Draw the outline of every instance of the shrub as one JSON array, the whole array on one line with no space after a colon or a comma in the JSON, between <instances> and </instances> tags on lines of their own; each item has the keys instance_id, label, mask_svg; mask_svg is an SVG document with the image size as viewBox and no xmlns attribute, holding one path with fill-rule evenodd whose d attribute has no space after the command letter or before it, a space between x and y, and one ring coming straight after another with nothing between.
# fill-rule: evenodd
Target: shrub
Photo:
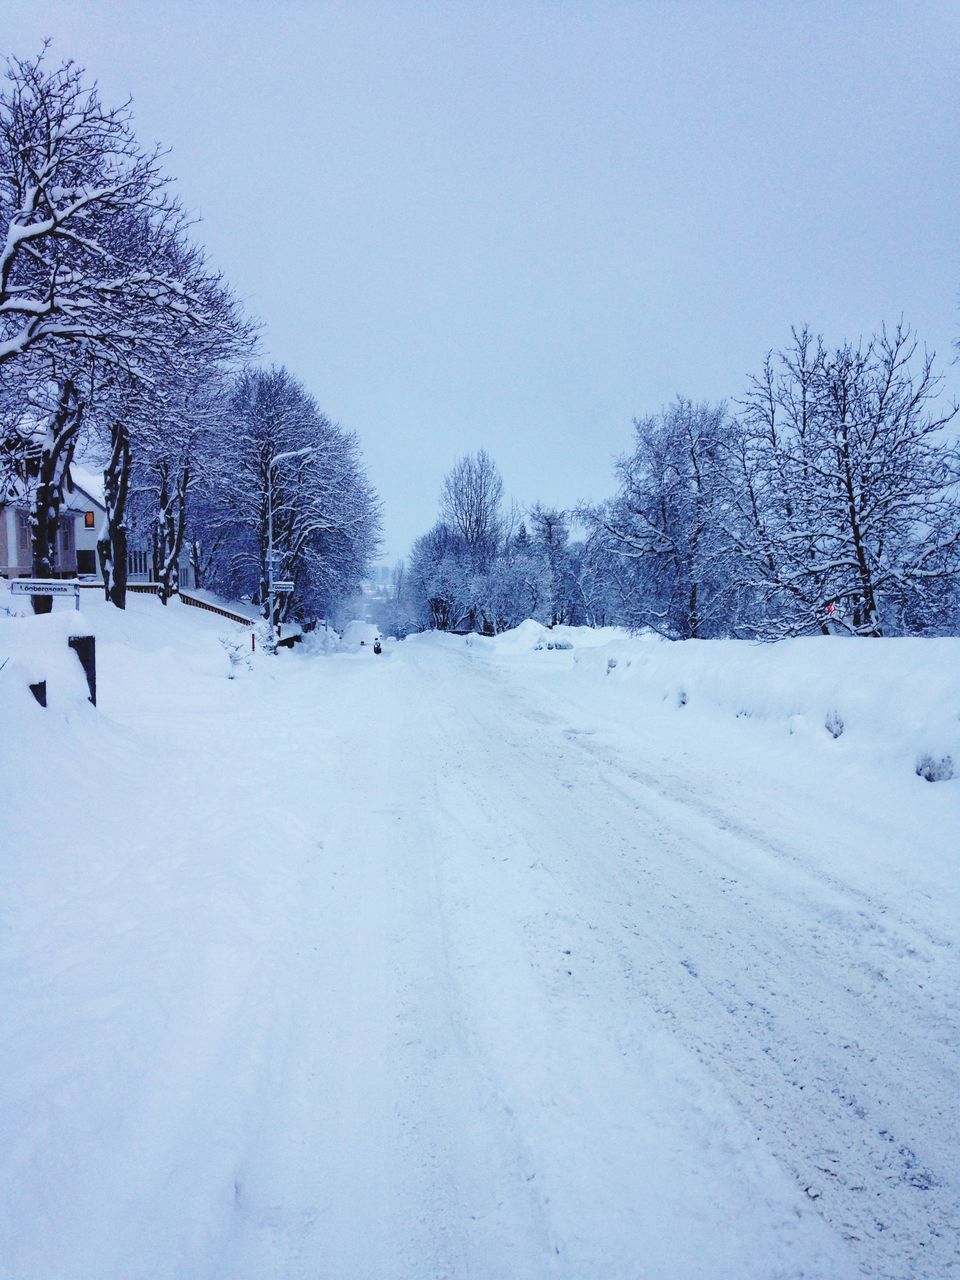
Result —
<instances>
[{"instance_id":1,"label":"shrub","mask_svg":"<svg viewBox=\"0 0 960 1280\"><path fill-rule=\"evenodd\" d=\"M918 757L915 770L916 774L929 782L948 780L952 779L954 775L954 768L952 758L949 754L937 757L929 753L925 753Z\"/></svg>"}]
</instances>

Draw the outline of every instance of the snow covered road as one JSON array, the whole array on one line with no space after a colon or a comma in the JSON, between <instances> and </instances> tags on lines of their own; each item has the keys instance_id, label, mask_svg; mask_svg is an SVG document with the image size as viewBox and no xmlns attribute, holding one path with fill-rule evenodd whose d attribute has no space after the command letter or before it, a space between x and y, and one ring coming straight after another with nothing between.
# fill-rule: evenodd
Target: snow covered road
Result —
<instances>
[{"instance_id":1,"label":"snow covered road","mask_svg":"<svg viewBox=\"0 0 960 1280\"><path fill-rule=\"evenodd\" d=\"M105 641L100 717L69 723L57 767L82 748L88 769L66 778L51 849L36 845L36 811L7 814L2 945L0 1083L0 1276L29 1280L230 1278L676 1280L946 1276L957 1263L958 1025L956 901L857 867L867 817L887 842L944 843L942 816L926 835L896 797L817 772L791 781L766 772L762 741L719 760L715 741L596 710L553 670L463 641L419 639L386 650L321 659L288 655L235 682L160 645L147 654ZM41 799L51 760L28 766L23 794ZM116 778L126 801L110 810L90 775Z\"/></svg>"}]
</instances>

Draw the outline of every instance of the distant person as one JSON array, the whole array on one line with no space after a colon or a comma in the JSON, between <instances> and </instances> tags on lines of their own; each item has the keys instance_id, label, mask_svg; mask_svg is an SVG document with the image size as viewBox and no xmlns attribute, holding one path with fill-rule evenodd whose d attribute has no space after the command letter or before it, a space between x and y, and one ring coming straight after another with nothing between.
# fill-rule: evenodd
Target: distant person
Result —
<instances>
[{"instance_id":1,"label":"distant person","mask_svg":"<svg viewBox=\"0 0 960 1280\"><path fill-rule=\"evenodd\" d=\"M379 636L375 638L373 646L373 650L375 654L382 654L382 647L380 638Z\"/></svg>"}]
</instances>

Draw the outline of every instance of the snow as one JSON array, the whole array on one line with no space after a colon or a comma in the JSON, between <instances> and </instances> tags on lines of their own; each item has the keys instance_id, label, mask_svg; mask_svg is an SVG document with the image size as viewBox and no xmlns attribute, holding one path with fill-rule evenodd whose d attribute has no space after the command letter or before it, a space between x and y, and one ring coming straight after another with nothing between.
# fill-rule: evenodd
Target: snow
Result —
<instances>
[{"instance_id":1,"label":"snow","mask_svg":"<svg viewBox=\"0 0 960 1280\"><path fill-rule=\"evenodd\" d=\"M73 461L70 467L71 482L75 490L88 497L101 509L105 509L104 479L102 467L92 467ZM65 505L72 509L81 509L82 504L68 491L65 495Z\"/></svg>"},{"instance_id":2,"label":"snow","mask_svg":"<svg viewBox=\"0 0 960 1280\"><path fill-rule=\"evenodd\" d=\"M69 637L95 635L95 630L87 616L74 610L72 599L69 609L61 609L46 615L32 616L8 620L0 612L0 663L5 663L0 672L0 679L6 684L30 684L46 680L48 706L70 708L76 703L86 701L88 694L86 678L75 654L68 646ZM29 597L14 597L16 607L30 609ZM10 594L4 591L0 596L0 605Z\"/></svg>"},{"instance_id":3,"label":"snow","mask_svg":"<svg viewBox=\"0 0 960 1280\"><path fill-rule=\"evenodd\" d=\"M356 651L363 647L371 647L380 634L379 630L375 625L365 621L353 620L347 624L342 633L342 647L348 651Z\"/></svg>"},{"instance_id":4,"label":"snow","mask_svg":"<svg viewBox=\"0 0 960 1280\"><path fill-rule=\"evenodd\" d=\"M960 781L927 783L913 771L917 750L957 751L960 641L800 641L774 647L649 639L526 625L496 639L420 635L373 655L361 623L335 653L316 645L261 655L234 681L220 640L243 629L210 613L134 595L125 614L84 597L84 627L97 633L98 709L63 655L65 618L0 619L0 679L0 765L9 797L0 824L0 1260L20 1280L312 1277L666 1280L945 1276L957 1258L958 937ZM60 694L46 711L35 705L14 662L48 670ZM822 727L831 709L845 721L839 738Z\"/></svg>"}]
</instances>

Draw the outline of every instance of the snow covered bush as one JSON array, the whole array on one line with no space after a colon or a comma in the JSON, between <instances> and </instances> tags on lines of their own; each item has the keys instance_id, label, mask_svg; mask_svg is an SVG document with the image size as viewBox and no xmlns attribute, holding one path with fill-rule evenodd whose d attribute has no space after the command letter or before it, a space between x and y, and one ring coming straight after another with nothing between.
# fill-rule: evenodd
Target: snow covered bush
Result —
<instances>
[{"instance_id":1,"label":"snow covered bush","mask_svg":"<svg viewBox=\"0 0 960 1280\"><path fill-rule=\"evenodd\" d=\"M277 652L277 640L275 632L267 620L259 620L253 629L255 651L272 654Z\"/></svg>"},{"instance_id":2,"label":"snow covered bush","mask_svg":"<svg viewBox=\"0 0 960 1280\"><path fill-rule=\"evenodd\" d=\"M916 768L916 774L929 782L948 780L954 778L954 767L952 758L949 754L938 757L929 753L924 753L918 757Z\"/></svg>"},{"instance_id":3,"label":"snow covered bush","mask_svg":"<svg viewBox=\"0 0 960 1280\"><path fill-rule=\"evenodd\" d=\"M251 646L245 635L242 639L220 636L220 642L225 652L229 662L228 679L234 679L243 670L251 670Z\"/></svg>"},{"instance_id":4,"label":"snow covered bush","mask_svg":"<svg viewBox=\"0 0 960 1280\"><path fill-rule=\"evenodd\" d=\"M560 651L571 650L574 644L568 640L547 640L541 639L536 646L537 651Z\"/></svg>"},{"instance_id":5,"label":"snow covered bush","mask_svg":"<svg viewBox=\"0 0 960 1280\"><path fill-rule=\"evenodd\" d=\"M833 738L838 738L842 735L845 726L842 716L834 709L827 713L824 724L825 729L830 733Z\"/></svg>"}]
</instances>

